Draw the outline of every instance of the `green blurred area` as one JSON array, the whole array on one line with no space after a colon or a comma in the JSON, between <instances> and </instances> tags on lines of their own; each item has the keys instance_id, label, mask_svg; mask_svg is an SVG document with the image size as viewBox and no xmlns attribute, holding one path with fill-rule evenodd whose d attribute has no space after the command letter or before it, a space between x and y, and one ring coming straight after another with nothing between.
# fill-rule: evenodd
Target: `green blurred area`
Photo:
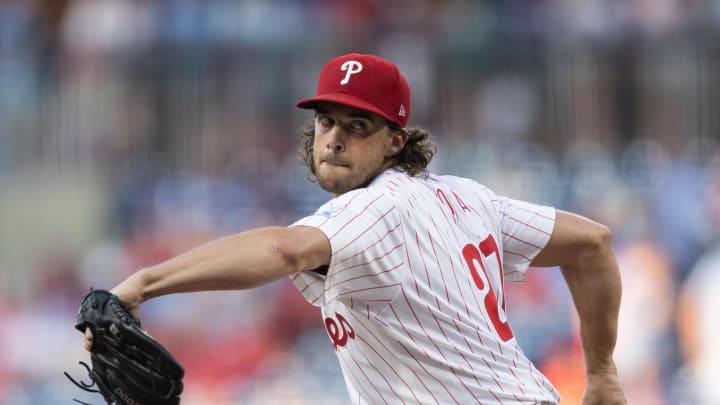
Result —
<instances>
[{"instance_id":1,"label":"green blurred area","mask_svg":"<svg viewBox=\"0 0 720 405\"><path fill-rule=\"evenodd\" d=\"M101 185L89 175L82 175L70 177L56 174L23 172L3 178L0 199L0 278L2 282L4 296L14 296L24 291L28 286L23 282L28 276L28 272L46 255L59 254L80 256L106 235L103 224L107 222L107 197ZM27 298L26 294L14 298Z\"/></svg>"}]
</instances>

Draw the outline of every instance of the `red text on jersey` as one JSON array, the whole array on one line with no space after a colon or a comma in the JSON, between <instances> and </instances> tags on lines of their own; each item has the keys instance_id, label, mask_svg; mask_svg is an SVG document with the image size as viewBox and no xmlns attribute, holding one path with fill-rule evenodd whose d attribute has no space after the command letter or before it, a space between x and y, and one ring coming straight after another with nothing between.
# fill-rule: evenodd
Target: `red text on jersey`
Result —
<instances>
[{"instance_id":1,"label":"red text on jersey","mask_svg":"<svg viewBox=\"0 0 720 405\"><path fill-rule=\"evenodd\" d=\"M455 209L453 205L445 192L442 189L438 188L436 190L436 195L440 200L444 204L449 208L451 215L456 222L458 217ZM456 202L458 207L464 212L471 212L470 208L465 204L458 194L453 191L452 193Z\"/></svg>"},{"instance_id":2,"label":"red text on jersey","mask_svg":"<svg viewBox=\"0 0 720 405\"><path fill-rule=\"evenodd\" d=\"M498 336L502 341L506 342L513 338L513 333L507 321L503 321L500 317L500 311L504 311L505 307L504 296L501 304L499 305L494 291L490 283L486 267L483 262L483 257L488 258L494 254L498 262L499 275L502 289L502 264L497 244L492 235L489 235L477 245L471 244L465 245L462 251L463 256L467 264L476 287L482 291L484 295L483 302L485 309ZM478 266L482 271L478 272Z\"/></svg>"},{"instance_id":3,"label":"red text on jersey","mask_svg":"<svg viewBox=\"0 0 720 405\"><path fill-rule=\"evenodd\" d=\"M354 339L356 335L353 328L341 314L335 313L335 319L332 317L325 317L325 323L326 329L336 351L340 347L344 347L347 343L349 339Z\"/></svg>"}]
</instances>

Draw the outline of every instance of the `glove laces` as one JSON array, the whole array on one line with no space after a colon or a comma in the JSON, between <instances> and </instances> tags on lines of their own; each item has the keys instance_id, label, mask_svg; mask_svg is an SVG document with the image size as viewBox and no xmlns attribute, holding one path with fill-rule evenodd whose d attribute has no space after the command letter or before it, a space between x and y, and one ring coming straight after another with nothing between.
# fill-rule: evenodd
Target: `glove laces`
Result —
<instances>
[{"instance_id":1,"label":"glove laces","mask_svg":"<svg viewBox=\"0 0 720 405\"><path fill-rule=\"evenodd\" d=\"M95 389L91 387L98 386L97 380L94 376L94 374L88 365L84 361L79 361L78 364L82 365L87 371L90 378L92 382L90 383L80 380L79 382L72 377L66 370L63 374L73 383L78 387L85 391L93 393L101 393L104 397L104 393L99 389ZM72 399L80 404L87 405L93 405L88 403L81 401L75 398ZM108 404L112 403L109 399Z\"/></svg>"}]
</instances>

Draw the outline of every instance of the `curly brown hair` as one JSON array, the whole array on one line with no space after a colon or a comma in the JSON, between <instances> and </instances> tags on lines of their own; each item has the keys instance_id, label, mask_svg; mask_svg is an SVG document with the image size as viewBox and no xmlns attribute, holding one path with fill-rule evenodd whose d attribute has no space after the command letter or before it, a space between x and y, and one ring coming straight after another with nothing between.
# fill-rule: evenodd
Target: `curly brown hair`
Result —
<instances>
[{"instance_id":1,"label":"curly brown hair","mask_svg":"<svg viewBox=\"0 0 720 405\"><path fill-rule=\"evenodd\" d=\"M427 167L432 159L436 150L436 146L428 140L429 134L427 130L418 127L412 128L401 128L396 124L392 122L388 122L389 128L394 131L402 131L408 134L408 139L404 147L394 158L395 161L392 167L396 167L411 176L427 176L428 171ZM314 164L313 152L314 146L315 120L310 118L301 128L301 139L298 157L308 168L308 178L312 181L316 181L316 170Z\"/></svg>"}]
</instances>

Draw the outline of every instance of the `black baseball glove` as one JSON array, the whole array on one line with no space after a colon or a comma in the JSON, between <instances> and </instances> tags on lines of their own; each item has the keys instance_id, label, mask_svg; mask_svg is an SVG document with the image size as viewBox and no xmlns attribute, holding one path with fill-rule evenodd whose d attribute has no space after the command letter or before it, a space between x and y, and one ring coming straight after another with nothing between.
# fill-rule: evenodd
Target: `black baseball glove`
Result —
<instances>
[{"instance_id":1,"label":"black baseball glove","mask_svg":"<svg viewBox=\"0 0 720 405\"><path fill-rule=\"evenodd\" d=\"M164 405L179 404L183 386L184 369L164 347L142 329L139 321L135 319L114 294L104 290L92 290L83 297L74 327L83 333L88 326L93 333L93 342L90 352L92 368L83 362L79 362L88 370L92 383L77 382L66 371L65 375L80 388L86 391L100 393L108 404L138 405L143 404Z\"/></svg>"}]
</instances>

